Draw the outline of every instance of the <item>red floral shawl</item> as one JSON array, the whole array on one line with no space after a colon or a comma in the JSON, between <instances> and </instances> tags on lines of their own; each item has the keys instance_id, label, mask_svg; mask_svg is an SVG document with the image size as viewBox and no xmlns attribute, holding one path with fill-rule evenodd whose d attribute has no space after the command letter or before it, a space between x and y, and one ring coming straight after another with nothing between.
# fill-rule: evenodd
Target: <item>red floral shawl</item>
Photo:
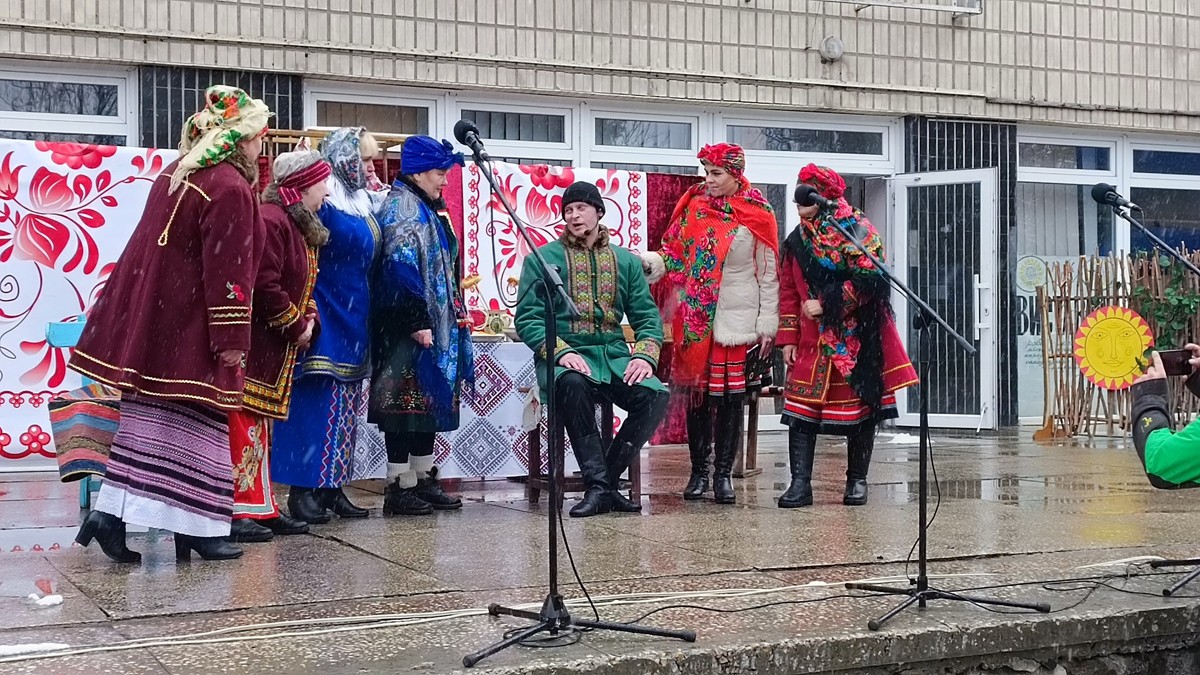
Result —
<instances>
[{"instance_id":1,"label":"red floral shawl","mask_svg":"<svg viewBox=\"0 0 1200 675\"><path fill-rule=\"evenodd\" d=\"M703 183L693 186L680 198L663 239L662 255L670 283L682 291L673 324L674 341L672 383L692 387L707 385L707 363L712 344L713 325L725 258L738 228L745 227L759 240L778 253L778 228L772 209L763 195L742 179L740 188L734 195L722 198L708 197Z\"/></svg>"}]
</instances>

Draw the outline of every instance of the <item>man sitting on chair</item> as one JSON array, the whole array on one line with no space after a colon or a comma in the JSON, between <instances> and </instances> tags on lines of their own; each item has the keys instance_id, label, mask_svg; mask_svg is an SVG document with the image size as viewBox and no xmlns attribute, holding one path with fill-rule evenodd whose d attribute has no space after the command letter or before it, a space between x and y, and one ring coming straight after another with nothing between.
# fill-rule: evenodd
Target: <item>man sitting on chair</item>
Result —
<instances>
[{"instance_id":1,"label":"man sitting on chair","mask_svg":"<svg viewBox=\"0 0 1200 675\"><path fill-rule=\"evenodd\" d=\"M551 351L555 364L557 414L570 439L587 489L581 502L569 511L572 517L586 517L611 511L638 512L642 506L617 493L618 478L657 428L665 413L668 397L665 386L654 376L663 342L663 324L643 272L640 258L630 251L610 244L608 228L599 224L606 208L597 187L587 182L576 182L566 189L562 202L565 229L561 238L540 248L548 264L555 266L582 316L572 321L562 303L557 303L557 343ZM536 354L539 385L545 391L544 371L541 367L547 354L544 325L546 299L536 258L525 259L520 281L519 298L514 321L518 335ZM594 406L604 399L630 413L608 449L603 447ZM621 319L626 316L637 340L631 351L625 340Z\"/></svg>"}]
</instances>

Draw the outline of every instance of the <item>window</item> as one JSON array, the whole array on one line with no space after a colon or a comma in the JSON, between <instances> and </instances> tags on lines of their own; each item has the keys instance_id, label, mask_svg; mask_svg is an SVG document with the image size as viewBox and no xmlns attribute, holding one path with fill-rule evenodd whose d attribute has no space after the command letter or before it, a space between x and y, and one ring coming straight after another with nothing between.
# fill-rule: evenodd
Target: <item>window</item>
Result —
<instances>
[{"instance_id":1,"label":"window","mask_svg":"<svg viewBox=\"0 0 1200 675\"><path fill-rule=\"evenodd\" d=\"M462 110L462 118L473 122L479 127L481 136L486 140L556 143L566 143L566 116L558 115L517 112L492 112L480 110Z\"/></svg>"},{"instance_id":2,"label":"window","mask_svg":"<svg viewBox=\"0 0 1200 675\"><path fill-rule=\"evenodd\" d=\"M1144 214L1136 214L1141 222L1171 247L1177 248L1182 244L1190 250L1200 249L1200 190L1138 187L1130 189L1130 200L1141 206ZM1154 248L1152 241L1139 229L1131 226L1130 236L1131 250L1144 251Z\"/></svg>"},{"instance_id":3,"label":"window","mask_svg":"<svg viewBox=\"0 0 1200 675\"><path fill-rule=\"evenodd\" d=\"M401 105L389 105L328 100L318 100L316 106L316 125L323 127L363 126L370 131L391 134L429 134L429 107Z\"/></svg>"},{"instance_id":4,"label":"window","mask_svg":"<svg viewBox=\"0 0 1200 675\"><path fill-rule=\"evenodd\" d=\"M728 141L739 145L748 150L761 150L783 152L863 155L884 155L884 133L878 132L805 128L747 126L731 125L726 128Z\"/></svg>"},{"instance_id":5,"label":"window","mask_svg":"<svg viewBox=\"0 0 1200 675\"><path fill-rule=\"evenodd\" d=\"M1145 173L1179 175L1200 175L1200 153L1136 149L1133 152L1133 172L1138 173Z\"/></svg>"},{"instance_id":6,"label":"window","mask_svg":"<svg viewBox=\"0 0 1200 675\"><path fill-rule=\"evenodd\" d=\"M683 175L700 175L697 166L684 166L649 164L614 162L591 162L593 168L646 172L661 173Z\"/></svg>"},{"instance_id":7,"label":"window","mask_svg":"<svg viewBox=\"0 0 1200 675\"><path fill-rule=\"evenodd\" d=\"M48 132L14 131L0 130L0 137L14 140L43 141L119 146L127 144L127 140L125 136L90 134L58 133Z\"/></svg>"},{"instance_id":8,"label":"window","mask_svg":"<svg viewBox=\"0 0 1200 675\"><path fill-rule=\"evenodd\" d=\"M73 82L6 79L0 79L0 111L23 113L98 116L103 117L120 117L120 90L116 84L100 84Z\"/></svg>"},{"instance_id":9,"label":"window","mask_svg":"<svg viewBox=\"0 0 1200 675\"><path fill-rule=\"evenodd\" d=\"M670 122L607 118L596 118L595 123L595 144L599 146L609 146L658 149L689 150L693 147L692 132L692 125L686 122Z\"/></svg>"},{"instance_id":10,"label":"window","mask_svg":"<svg viewBox=\"0 0 1200 675\"><path fill-rule=\"evenodd\" d=\"M534 165L567 166L571 166L575 163L569 159L554 159L518 157L501 157L492 155L492 159L496 161L529 166Z\"/></svg>"},{"instance_id":11,"label":"window","mask_svg":"<svg viewBox=\"0 0 1200 675\"><path fill-rule=\"evenodd\" d=\"M1018 257L1030 255L1052 258L1073 258L1082 255L1110 255L1114 249L1112 209L1102 208L1091 198L1089 185L1081 185L1021 182L1017 184L1015 205Z\"/></svg>"},{"instance_id":12,"label":"window","mask_svg":"<svg viewBox=\"0 0 1200 675\"><path fill-rule=\"evenodd\" d=\"M1111 164L1111 151L1109 147L1071 145L1035 142L1021 142L1018 151L1018 163L1020 167L1052 169L1109 171Z\"/></svg>"},{"instance_id":13,"label":"window","mask_svg":"<svg viewBox=\"0 0 1200 675\"><path fill-rule=\"evenodd\" d=\"M0 138L122 145L136 137L136 117L132 108L131 90L135 82L133 70L115 71L75 66L76 73L65 74L50 66L32 62L0 62Z\"/></svg>"}]
</instances>

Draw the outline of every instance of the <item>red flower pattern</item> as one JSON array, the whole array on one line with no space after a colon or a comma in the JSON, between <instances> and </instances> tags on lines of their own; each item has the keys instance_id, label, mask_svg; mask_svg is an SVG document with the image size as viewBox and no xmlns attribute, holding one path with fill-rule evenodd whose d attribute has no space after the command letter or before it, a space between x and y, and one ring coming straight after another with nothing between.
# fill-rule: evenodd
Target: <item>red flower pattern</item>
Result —
<instances>
[{"instance_id":1,"label":"red flower pattern","mask_svg":"<svg viewBox=\"0 0 1200 675\"><path fill-rule=\"evenodd\" d=\"M73 170L77 170L85 167L91 169L98 168L106 158L114 156L118 148L113 146L89 144L65 143L39 141L35 143L38 150L51 153L51 161L57 164L66 166Z\"/></svg>"},{"instance_id":2,"label":"red flower pattern","mask_svg":"<svg viewBox=\"0 0 1200 675\"><path fill-rule=\"evenodd\" d=\"M544 165L519 165L519 169L530 177L530 180L535 187L546 191L567 187L575 182L575 173L571 167L563 167Z\"/></svg>"},{"instance_id":3,"label":"red flower pattern","mask_svg":"<svg viewBox=\"0 0 1200 675\"><path fill-rule=\"evenodd\" d=\"M31 425L26 432L19 437L19 442L31 453L47 455L46 447L51 443L51 437L38 425Z\"/></svg>"}]
</instances>

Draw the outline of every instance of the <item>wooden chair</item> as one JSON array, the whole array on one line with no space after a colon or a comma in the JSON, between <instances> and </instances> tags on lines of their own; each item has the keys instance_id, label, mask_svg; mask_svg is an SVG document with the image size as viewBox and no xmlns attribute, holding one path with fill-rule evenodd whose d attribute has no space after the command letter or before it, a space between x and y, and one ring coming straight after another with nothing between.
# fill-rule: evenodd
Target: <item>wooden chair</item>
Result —
<instances>
[{"instance_id":1,"label":"wooden chair","mask_svg":"<svg viewBox=\"0 0 1200 675\"><path fill-rule=\"evenodd\" d=\"M530 503L539 503L541 490L549 490L551 477L541 472L541 466L546 462L545 449L541 442L542 432L546 427L544 419L528 436L529 455L528 460L529 467L526 482L526 495ZM613 405L609 402L601 402L599 407L603 421L600 428L602 445L607 448L611 444L613 437ZM629 498L634 501L640 501L641 487L640 453L634 456L629 466L630 489ZM572 475L568 476L564 475L561 494L568 492L582 492L585 488L582 477ZM522 387L517 390L526 395L531 389L527 387ZM559 466L564 466L564 457L558 457Z\"/></svg>"},{"instance_id":2,"label":"wooden chair","mask_svg":"<svg viewBox=\"0 0 1200 675\"><path fill-rule=\"evenodd\" d=\"M757 465L757 454L759 423L759 403L762 398L780 399L783 395L783 388L778 386L770 386L750 393L747 397L747 411L748 419L745 437L739 439L739 448L732 472L733 477L743 478L761 474L764 470Z\"/></svg>"}]
</instances>

